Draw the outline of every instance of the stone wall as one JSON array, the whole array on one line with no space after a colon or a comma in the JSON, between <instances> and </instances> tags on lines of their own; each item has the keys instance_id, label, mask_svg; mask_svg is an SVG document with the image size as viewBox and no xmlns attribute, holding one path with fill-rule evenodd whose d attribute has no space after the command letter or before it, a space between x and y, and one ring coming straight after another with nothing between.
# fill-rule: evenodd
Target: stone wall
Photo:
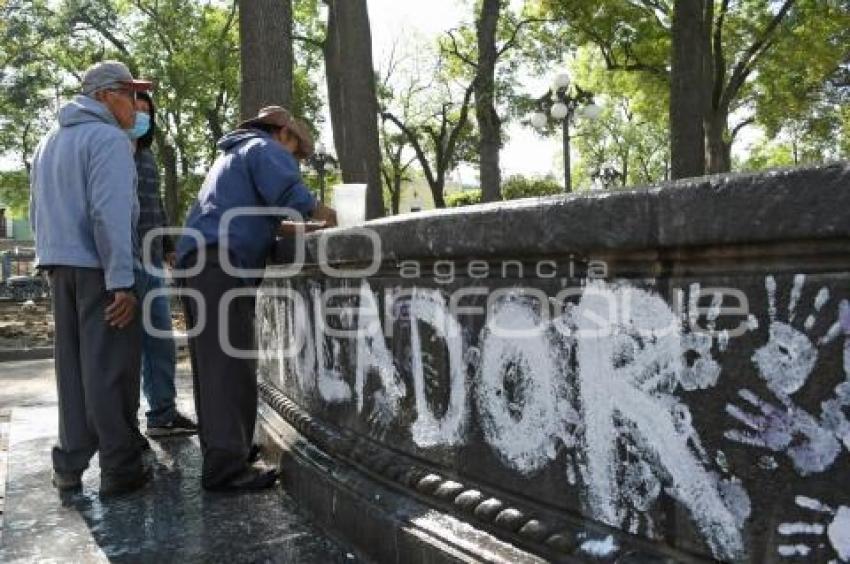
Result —
<instances>
[{"instance_id":1,"label":"stone wall","mask_svg":"<svg viewBox=\"0 0 850 564\"><path fill-rule=\"evenodd\" d=\"M327 455L388 486L530 555L552 561L594 558L603 560L850 561L850 172L847 165L746 176L719 176L622 192L526 200L372 221L365 230L335 230L307 237L304 267L293 277L285 265L270 268L258 298L261 389L266 405Z\"/></svg>"}]
</instances>

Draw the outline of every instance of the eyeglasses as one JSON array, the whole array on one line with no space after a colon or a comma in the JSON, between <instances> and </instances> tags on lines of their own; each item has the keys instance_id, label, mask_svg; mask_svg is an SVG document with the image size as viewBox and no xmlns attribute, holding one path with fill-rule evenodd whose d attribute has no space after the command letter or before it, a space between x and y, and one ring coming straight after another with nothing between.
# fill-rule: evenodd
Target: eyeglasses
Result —
<instances>
[{"instance_id":1,"label":"eyeglasses","mask_svg":"<svg viewBox=\"0 0 850 564\"><path fill-rule=\"evenodd\" d=\"M125 94L129 97L131 101L135 102L137 98L136 91L124 88L113 88L109 91Z\"/></svg>"}]
</instances>

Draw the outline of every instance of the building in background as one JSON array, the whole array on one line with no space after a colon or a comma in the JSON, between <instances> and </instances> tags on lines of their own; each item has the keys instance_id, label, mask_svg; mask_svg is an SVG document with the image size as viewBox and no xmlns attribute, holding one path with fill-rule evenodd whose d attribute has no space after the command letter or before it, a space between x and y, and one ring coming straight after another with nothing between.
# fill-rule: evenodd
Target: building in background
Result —
<instances>
[{"instance_id":1,"label":"building in background","mask_svg":"<svg viewBox=\"0 0 850 564\"><path fill-rule=\"evenodd\" d=\"M13 215L8 206L0 201L0 281L5 281L12 276L31 276L34 271L34 238L27 218Z\"/></svg>"}]
</instances>

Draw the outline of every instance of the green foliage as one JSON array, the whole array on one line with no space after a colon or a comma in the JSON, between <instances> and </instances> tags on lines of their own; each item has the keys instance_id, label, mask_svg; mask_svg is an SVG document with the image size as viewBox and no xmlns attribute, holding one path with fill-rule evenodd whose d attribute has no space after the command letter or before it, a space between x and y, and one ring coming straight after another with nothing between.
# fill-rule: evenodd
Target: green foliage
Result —
<instances>
[{"instance_id":1,"label":"green foliage","mask_svg":"<svg viewBox=\"0 0 850 564\"><path fill-rule=\"evenodd\" d=\"M557 23L549 24L539 38L540 53L546 56L559 54L562 59L568 50L591 45L596 46L610 70L636 70L643 74L664 76L669 59L671 41L670 30L670 15L672 11L672 0L647 1L619 0L575 0L568 2L557 0L538 0L528 2L528 12L538 17L555 19Z\"/></svg>"},{"instance_id":2,"label":"green foliage","mask_svg":"<svg viewBox=\"0 0 850 564\"><path fill-rule=\"evenodd\" d=\"M329 173L327 171L324 176L325 194L326 203L332 201L333 187L334 186L343 182L341 174L337 169ZM305 167L302 172L304 183L317 198L320 194L320 186L318 174L311 169Z\"/></svg>"},{"instance_id":3,"label":"green foliage","mask_svg":"<svg viewBox=\"0 0 850 564\"><path fill-rule=\"evenodd\" d=\"M739 164L739 168L743 171L756 171L779 167L794 166L794 159L792 147L788 144L784 143L766 143L760 145L750 154L748 158Z\"/></svg>"},{"instance_id":4,"label":"green foliage","mask_svg":"<svg viewBox=\"0 0 850 564\"><path fill-rule=\"evenodd\" d=\"M545 196L558 194L563 192L563 187L551 177L537 178L531 178L520 175L515 175L508 178L503 182L501 191L503 199L507 200L511 200L523 198Z\"/></svg>"},{"instance_id":5,"label":"green foliage","mask_svg":"<svg viewBox=\"0 0 850 564\"><path fill-rule=\"evenodd\" d=\"M850 6L833 1L813 0L798 0L796 7L790 14L783 33L779 34L769 53L760 64L758 74L753 82L752 97L758 121L770 138L784 131L818 154L817 160L837 158L835 139L841 135L840 109L850 103L850 92L833 87L830 80L843 65L846 69L850 50Z\"/></svg>"},{"instance_id":6,"label":"green foliage","mask_svg":"<svg viewBox=\"0 0 850 564\"><path fill-rule=\"evenodd\" d=\"M175 203L181 212L194 197L203 174L217 154L215 144L219 137L238 122L239 96L239 38L238 14L235 1L139 0L11 0L1 6L3 18L0 27L0 84L0 154L14 157L26 165L37 141L54 122L59 102L76 92L82 70L96 61L111 58L122 60L136 73L156 81L157 125L161 129L154 146L161 166L173 168L168 176L176 179ZM321 111L315 72L321 59L318 0L298 0L294 1L295 33L307 40L295 43L296 61L304 63L294 70L293 110L312 124ZM166 158L171 152L175 159Z\"/></svg>"},{"instance_id":7,"label":"green foliage","mask_svg":"<svg viewBox=\"0 0 850 564\"><path fill-rule=\"evenodd\" d=\"M481 203L482 194L480 189L474 190L466 190L449 194L446 195L446 207L452 208L453 207L459 207Z\"/></svg>"},{"instance_id":8,"label":"green foliage","mask_svg":"<svg viewBox=\"0 0 850 564\"><path fill-rule=\"evenodd\" d=\"M718 63L714 77L713 103L722 116L725 108L729 112L727 140L733 140L742 128L754 123L762 127L770 139L780 135L794 140L799 164L819 162L847 155L843 108L849 105L847 79L843 79L844 88L835 86L847 73L850 51L850 4L842 0L797 0L761 49L757 48L783 2L768 0L745 0L730 3L718 36L721 48L711 62ZM534 34L536 48L527 53L531 67L552 74L552 61L572 60L572 68L582 86L603 95L602 100L618 108L607 113L578 143L580 165L592 170L603 162L614 162L630 184L663 180L667 167L667 141L672 0L645 1L625 0L528 0L526 13L555 20L541 24ZM714 0L713 31L717 33L722 1ZM745 71L740 89L730 83L738 68ZM581 169L577 175L586 180L589 172ZM532 111L527 103L522 112ZM757 154L751 164L761 161ZM755 58L747 58L754 48Z\"/></svg>"},{"instance_id":9,"label":"green foliage","mask_svg":"<svg viewBox=\"0 0 850 564\"><path fill-rule=\"evenodd\" d=\"M29 186L28 177L25 171L21 170L19 171L8 171L0 172L0 203L4 204L9 210L11 217L28 217L29 199Z\"/></svg>"}]
</instances>

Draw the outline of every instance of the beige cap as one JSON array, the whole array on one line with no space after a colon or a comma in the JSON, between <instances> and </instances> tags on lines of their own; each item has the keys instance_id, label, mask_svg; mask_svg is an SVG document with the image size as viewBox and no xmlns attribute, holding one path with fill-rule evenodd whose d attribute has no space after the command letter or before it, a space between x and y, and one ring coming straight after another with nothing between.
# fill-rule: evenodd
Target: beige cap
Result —
<instances>
[{"instance_id":1,"label":"beige cap","mask_svg":"<svg viewBox=\"0 0 850 564\"><path fill-rule=\"evenodd\" d=\"M299 159L306 159L312 156L315 150L315 145L312 133L306 123L298 118L294 118L288 129L299 139L299 147L294 156Z\"/></svg>"},{"instance_id":2,"label":"beige cap","mask_svg":"<svg viewBox=\"0 0 850 564\"><path fill-rule=\"evenodd\" d=\"M299 147L294 156L299 159L305 159L312 155L314 151L314 142L312 134L306 124L301 120L293 117L288 110L280 106L268 106L259 110L258 115L242 122L238 125L238 129L246 129L258 124L270 125L278 127L285 128L293 134L299 140Z\"/></svg>"},{"instance_id":3,"label":"beige cap","mask_svg":"<svg viewBox=\"0 0 850 564\"><path fill-rule=\"evenodd\" d=\"M273 125L279 127L287 127L292 122L293 118L290 112L286 109L280 106L267 106L259 110L258 115L242 122L238 125L238 129L247 129L254 125L259 124Z\"/></svg>"}]
</instances>

